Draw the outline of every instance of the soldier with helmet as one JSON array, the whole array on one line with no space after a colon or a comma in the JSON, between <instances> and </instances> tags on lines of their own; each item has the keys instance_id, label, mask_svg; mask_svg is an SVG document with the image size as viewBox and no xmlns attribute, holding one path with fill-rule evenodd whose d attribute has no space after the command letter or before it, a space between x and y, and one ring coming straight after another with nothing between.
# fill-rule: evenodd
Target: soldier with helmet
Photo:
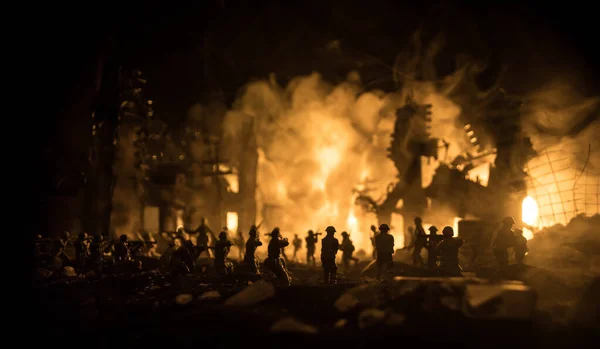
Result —
<instances>
[{"instance_id":1,"label":"soldier with helmet","mask_svg":"<svg viewBox=\"0 0 600 349\"><path fill-rule=\"evenodd\" d=\"M219 238L214 247L211 248L214 250L214 265L216 270L219 275L227 275L233 273L233 264L226 259L230 251L231 246L233 246L232 242L228 240L227 231L223 231L219 233Z\"/></svg>"},{"instance_id":2,"label":"soldier with helmet","mask_svg":"<svg viewBox=\"0 0 600 349\"><path fill-rule=\"evenodd\" d=\"M381 224L379 227L379 233L376 237L375 240L377 252L377 279L380 279L384 271L388 272L392 269L393 265L394 241L393 236L389 234L390 228L387 224Z\"/></svg>"},{"instance_id":3,"label":"soldier with helmet","mask_svg":"<svg viewBox=\"0 0 600 349\"><path fill-rule=\"evenodd\" d=\"M322 240L321 256L321 260L324 272L324 283L335 283L336 281L337 274L336 255L340 247L338 239L334 237L336 230L333 226L328 226L326 229L326 236Z\"/></svg>"},{"instance_id":4,"label":"soldier with helmet","mask_svg":"<svg viewBox=\"0 0 600 349\"><path fill-rule=\"evenodd\" d=\"M527 244L527 240L523 235L523 230L521 229L515 229L515 241L514 246L515 260L517 264L522 265L523 263L524 258L528 250Z\"/></svg>"},{"instance_id":5,"label":"soldier with helmet","mask_svg":"<svg viewBox=\"0 0 600 349\"><path fill-rule=\"evenodd\" d=\"M246 243L245 249L245 253L244 262L248 265L250 272L255 274L259 274L259 269L258 260L255 254L257 247L262 246L262 242L259 240L258 233L258 229L254 224L250 230L249 234L249 238Z\"/></svg>"},{"instance_id":6,"label":"soldier with helmet","mask_svg":"<svg viewBox=\"0 0 600 349\"><path fill-rule=\"evenodd\" d=\"M428 256L427 260L428 264L428 268L431 270L436 270L437 266L437 257L436 248L439 243L442 240L443 236L437 234L439 228L432 226L428 229L430 233L427 237L427 243L426 247L428 251Z\"/></svg>"},{"instance_id":7,"label":"soldier with helmet","mask_svg":"<svg viewBox=\"0 0 600 349\"><path fill-rule=\"evenodd\" d=\"M496 236L493 247L494 254L497 260L500 267L501 268L508 266L508 248L514 246L515 237L512 228L515 223L514 217L505 217L502 221L502 226L497 233Z\"/></svg>"},{"instance_id":8,"label":"soldier with helmet","mask_svg":"<svg viewBox=\"0 0 600 349\"><path fill-rule=\"evenodd\" d=\"M424 266L424 263L422 259L421 254L422 249L426 247L427 240L427 236L424 229L422 225L422 219L419 217L415 217L414 220L415 225L414 234L414 247L412 255L413 259L413 264L415 265Z\"/></svg>"},{"instance_id":9,"label":"soldier with helmet","mask_svg":"<svg viewBox=\"0 0 600 349\"><path fill-rule=\"evenodd\" d=\"M310 264L312 261L312 265L315 266L316 262L315 256L314 256L316 248L316 244L318 240L318 235L320 235L320 233L316 233L316 234L311 230L308 231L308 237L304 240L306 241L307 253L307 264Z\"/></svg>"},{"instance_id":10,"label":"soldier with helmet","mask_svg":"<svg viewBox=\"0 0 600 349\"><path fill-rule=\"evenodd\" d=\"M443 238L436 248L436 252L440 259L439 271L442 276L453 276L457 277L462 276L462 270L459 264L458 255L459 249L465 241L461 239L453 237L454 233L453 228L449 226L445 226L442 231Z\"/></svg>"},{"instance_id":11,"label":"soldier with helmet","mask_svg":"<svg viewBox=\"0 0 600 349\"><path fill-rule=\"evenodd\" d=\"M344 231L341 235L342 235L342 242L340 248L342 251L342 260L345 270L348 270L351 261L354 261L356 267L358 263L358 258L352 256L353 252L354 252L355 248L352 242L349 237L348 233Z\"/></svg>"},{"instance_id":12,"label":"soldier with helmet","mask_svg":"<svg viewBox=\"0 0 600 349\"><path fill-rule=\"evenodd\" d=\"M265 262L265 266L273 272L279 281L287 283L289 286L290 280L283 258L281 256L281 252L282 248L289 245L287 238L282 238L281 236L280 229L276 227L270 234L271 238L268 247L268 256Z\"/></svg>"}]
</instances>

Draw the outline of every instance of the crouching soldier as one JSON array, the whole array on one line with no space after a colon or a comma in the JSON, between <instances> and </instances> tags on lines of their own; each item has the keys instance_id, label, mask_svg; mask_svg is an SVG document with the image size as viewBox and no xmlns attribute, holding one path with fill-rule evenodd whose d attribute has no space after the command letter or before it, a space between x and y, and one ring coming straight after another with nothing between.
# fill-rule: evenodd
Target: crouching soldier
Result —
<instances>
[{"instance_id":1,"label":"crouching soldier","mask_svg":"<svg viewBox=\"0 0 600 349\"><path fill-rule=\"evenodd\" d=\"M462 276L462 270L459 264L458 256L459 250L464 241L461 239L453 237L454 233L453 228L449 226L445 226L442 231L443 238L436 248L436 252L439 257L440 262L439 267L439 272L441 276L458 277Z\"/></svg>"}]
</instances>

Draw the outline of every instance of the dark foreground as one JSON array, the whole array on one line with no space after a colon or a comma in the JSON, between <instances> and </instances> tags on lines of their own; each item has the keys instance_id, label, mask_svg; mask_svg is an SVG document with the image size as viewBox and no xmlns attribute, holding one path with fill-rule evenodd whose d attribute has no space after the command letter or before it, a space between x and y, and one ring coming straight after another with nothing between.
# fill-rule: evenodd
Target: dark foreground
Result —
<instances>
[{"instance_id":1,"label":"dark foreground","mask_svg":"<svg viewBox=\"0 0 600 349\"><path fill-rule=\"evenodd\" d=\"M372 347L379 342L399 346L413 344L424 345L439 344L468 347L493 347L564 348L582 345L598 333L597 329L576 325L571 321L558 322L545 312L538 309L515 317L500 314L500 308L510 306L506 300L491 300L475 309L469 306L465 285L486 282L478 279L447 280L423 277L377 283L353 274L336 285L319 284L317 271L291 268L296 281L289 287L274 287L272 283L244 277L226 280L207 275L172 276L151 271L133 275L110 275L100 279L71 277L37 282L40 315L34 318L37 340L47 344L60 343L62 347L95 348L181 347L218 346L249 346L294 348L323 347ZM513 308L536 306L521 295L514 300ZM256 294L239 295L240 291L254 289ZM237 302L229 298L237 294Z\"/></svg>"}]
</instances>

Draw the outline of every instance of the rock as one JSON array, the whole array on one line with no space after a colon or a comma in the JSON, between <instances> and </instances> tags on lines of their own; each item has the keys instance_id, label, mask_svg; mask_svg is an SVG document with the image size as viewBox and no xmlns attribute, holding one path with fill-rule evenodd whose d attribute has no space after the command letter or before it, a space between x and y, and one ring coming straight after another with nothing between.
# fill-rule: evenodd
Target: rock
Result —
<instances>
[{"instance_id":1,"label":"rock","mask_svg":"<svg viewBox=\"0 0 600 349\"><path fill-rule=\"evenodd\" d=\"M346 312L352 309L358 305L359 303L358 299L353 295L349 293L344 293L334 304L334 305L337 310L341 312Z\"/></svg>"},{"instance_id":2,"label":"rock","mask_svg":"<svg viewBox=\"0 0 600 349\"><path fill-rule=\"evenodd\" d=\"M175 297L175 299L176 303L182 305L190 303L193 299L193 296L190 294L181 294Z\"/></svg>"},{"instance_id":3,"label":"rock","mask_svg":"<svg viewBox=\"0 0 600 349\"><path fill-rule=\"evenodd\" d=\"M273 284L265 281L261 280L249 286L248 286L238 293L228 298L225 302L226 305L237 306L252 306L257 304L275 295L275 288Z\"/></svg>"},{"instance_id":4,"label":"rock","mask_svg":"<svg viewBox=\"0 0 600 349\"><path fill-rule=\"evenodd\" d=\"M273 332L301 333L308 334L315 334L319 331L313 326L302 323L291 317L286 317L276 322L271 326L270 331Z\"/></svg>"},{"instance_id":5,"label":"rock","mask_svg":"<svg viewBox=\"0 0 600 349\"><path fill-rule=\"evenodd\" d=\"M334 325L335 328L341 328L345 327L348 322L348 320L346 319L339 319Z\"/></svg>"},{"instance_id":6,"label":"rock","mask_svg":"<svg viewBox=\"0 0 600 349\"><path fill-rule=\"evenodd\" d=\"M393 312L387 312L385 320L385 324L386 326L395 327L404 325L406 318L401 314Z\"/></svg>"},{"instance_id":7,"label":"rock","mask_svg":"<svg viewBox=\"0 0 600 349\"><path fill-rule=\"evenodd\" d=\"M482 284L478 285L466 285L464 300L462 307L463 311L467 316L477 318L495 318L518 319L525 319L532 318L535 310L536 300L536 294L528 287L523 285L509 284Z\"/></svg>"},{"instance_id":8,"label":"rock","mask_svg":"<svg viewBox=\"0 0 600 349\"><path fill-rule=\"evenodd\" d=\"M218 299L221 298L221 294L217 291L210 291L203 293L199 298L199 299L204 300Z\"/></svg>"},{"instance_id":9,"label":"rock","mask_svg":"<svg viewBox=\"0 0 600 349\"><path fill-rule=\"evenodd\" d=\"M64 267L62 271L62 275L66 277L77 277L77 273L75 271L73 267L69 266L65 267Z\"/></svg>"},{"instance_id":10,"label":"rock","mask_svg":"<svg viewBox=\"0 0 600 349\"><path fill-rule=\"evenodd\" d=\"M358 318L358 324L360 329L368 328L380 323L385 319L386 315L384 311L374 308L370 308L362 311Z\"/></svg>"},{"instance_id":11,"label":"rock","mask_svg":"<svg viewBox=\"0 0 600 349\"><path fill-rule=\"evenodd\" d=\"M443 305L449 309L454 310L460 310L461 306L460 301L457 297L447 296L443 297L441 297L440 301L442 305Z\"/></svg>"},{"instance_id":12,"label":"rock","mask_svg":"<svg viewBox=\"0 0 600 349\"><path fill-rule=\"evenodd\" d=\"M53 272L47 269L43 268L40 268L36 269L36 274L38 278L42 279L46 279L53 275Z\"/></svg>"}]
</instances>

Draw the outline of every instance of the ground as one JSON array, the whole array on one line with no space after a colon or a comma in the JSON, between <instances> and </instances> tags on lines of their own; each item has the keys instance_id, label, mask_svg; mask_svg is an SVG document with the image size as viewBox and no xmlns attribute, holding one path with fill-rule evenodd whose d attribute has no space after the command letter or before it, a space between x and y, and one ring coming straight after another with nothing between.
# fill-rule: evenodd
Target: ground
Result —
<instances>
[{"instance_id":1,"label":"ground","mask_svg":"<svg viewBox=\"0 0 600 349\"><path fill-rule=\"evenodd\" d=\"M37 285L40 314L37 318L38 339L56 341L68 346L102 347L113 346L134 347L176 344L189 347L218 342L225 346L256 342L288 347L332 343L321 339L335 340L335 346L360 347L370 346L373 341L393 339L403 343L414 341L425 344L429 342L442 343L455 342L469 346L517 345L553 347L571 347L574 341L585 338L586 330L572 325L567 319L568 308L557 303L558 309L539 307L531 316L519 319L469 318L461 305L465 297L460 285L444 280L433 279L427 272L402 263L396 263L394 274L415 275L413 279L401 281L395 280L379 283L371 279L372 270L361 275L360 271L368 262L341 277L337 285L321 284L321 270L290 264L294 282L289 287L275 286L270 282L242 275L224 279L205 273L177 276L149 270L133 274L109 275L99 279L78 277L38 278ZM535 271L536 276L545 272L533 267L514 267L509 272L512 279L526 278ZM358 302L349 311L341 308L342 296L352 294ZM569 295L573 305L583 290L568 292L558 287L567 304ZM548 293L550 278L536 278L547 283L536 286L542 298ZM233 295L238 295L238 304L229 304ZM243 291L256 290L255 294L240 296ZM250 302L244 306L239 300Z\"/></svg>"}]
</instances>

